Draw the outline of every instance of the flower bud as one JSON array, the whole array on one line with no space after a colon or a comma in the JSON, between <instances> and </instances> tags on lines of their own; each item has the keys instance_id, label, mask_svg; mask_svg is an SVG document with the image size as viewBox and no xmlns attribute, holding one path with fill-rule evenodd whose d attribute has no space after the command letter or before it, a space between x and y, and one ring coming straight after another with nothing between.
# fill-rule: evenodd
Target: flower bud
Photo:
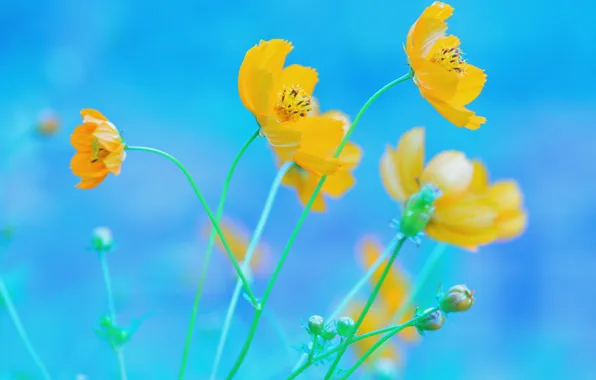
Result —
<instances>
[{"instance_id":1,"label":"flower bud","mask_svg":"<svg viewBox=\"0 0 596 380\"><path fill-rule=\"evenodd\" d=\"M103 315L100 319L100 326L104 328L109 328L113 326L113 322L111 317L107 315Z\"/></svg>"},{"instance_id":2,"label":"flower bud","mask_svg":"<svg viewBox=\"0 0 596 380\"><path fill-rule=\"evenodd\" d=\"M434 211L433 203L441 194L440 190L434 186L429 184L423 186L419 192L414 194L406 201L399 225L400 232L405 236L409 238L416 238L419 234L426 226L430 220Z\"/></svg>"},{"instance_id":3,"label":"flower bud","mask_svg":"<svg viewBox=\"0 0 596 380\"><path fill-rule=\"evenodd\" d=\"M309 334L318 335L322 332L325 327L324 321L323 317L322 317L318 315L314 315L309 318L308 325Z\"/></svg>"},{"instance_id":4,"label":"flower bud","mask_svg":"<svg viewBox=\"0 0 596 380\"><path fill-rule=\"evenodd\" d=\"M337 321L336 326L337 332L340 336L345 337L346 337L352 334L355 324L353 319L349 317L342 317Z\"/></svg>"},{"instance_id":5,"label":"flower bud","mask_svg":"<svg viewBox=\"0 0 596 380\"><path fill-rule=\"evenodd\" d=\"M472 306L475 300L473 296L473 291L469 290L465 285L457 285L452 287L441 297L439 302L441 310L446 313L453 312L460 312L469 310Z\"/></svg>"},{"instance_id":6,"label":"flower bud","mask_svg":"<svg viewBox=\"0 0 596 380\"><path fill-rule=\"evenodd\" d=\"M321 333L320 335L324 340L329 341L334 339L337 334L336 333L335 329L331 326L327 326Z\"/></svg>"},{"instance_id":7,"label":"flower bud","mask_svg":"<svg viewBox=\"0 0 596 380\"><path fill-rule=\"evenodd\" d=\"M106 227L97 227L93 232L91 240L92 248L98 252L108 252L112 249L113 243L112 233L110 229Z\"/></svg>"},{"instance_id":8,"label":"flower bud","mask_svg":"<svg viewBox=\"0 0 596 380\"><path fill-rule=\"evenodd\" d=\"M437 310L422 318L416 323L416 327L419 332L428 331L434 331L440 329L443 325L445 320L445 316L441 310ZM426 313L433 309L431 308L425 310L422 314Z\"/></svg>"}]
</instances>

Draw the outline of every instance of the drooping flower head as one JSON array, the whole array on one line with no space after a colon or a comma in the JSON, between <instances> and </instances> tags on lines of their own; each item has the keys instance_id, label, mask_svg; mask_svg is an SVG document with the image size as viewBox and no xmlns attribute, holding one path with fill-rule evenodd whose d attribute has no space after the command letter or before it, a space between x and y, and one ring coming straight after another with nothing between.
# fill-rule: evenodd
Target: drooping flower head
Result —
<instances>
[{"instance_id":1,"label":"drooping flower head","mask_svg":"<svg viewBox=\"0 0 596 380\"><path fill-rule=\"evenodd\" d=\"M381 160L381 175L385 189L393 199L403 204L413 194L417 193L424 184L431 184L439 188L442 194L434 203L435 208L431 218L424 231L433 239L475 251L479 246L519 235L525 229L525 213L521 208L521 193L513 181L503 188L498 186L491 196L487 177L484 167L468 159L464 153L456 151L445 151L438 154L424 167L424 128L414 128L403 135L396 148L388 147Z\"/></svg>"},{"instance_id":2,"label":"drooping flower head","mask_svg":"<svg viewBox=\"0 0 596 380\"><path fill-rule=\"evenodd\" d=\"M463 53L460 47L460 41L456 36L446 35L447 27L446 20L453 14L453 9L450 5L440 2L435 2L427 8L409 30L405 48L409 63L414 73L414 82L419 88L421 94L444 117L457 126L473 130L477 129L486 122L485 118L478 115L464 107L478 97L487 79L484 71L466 62L463 57Z\"/></svg>"},{"instance_id":3,"label":"drooping flower head","mask_svg":"<svg viewBox=\"0 0 596 380\"><path fill-rule=\"evenodd\" d=\"M362 156L362 149L356 144L348 142L338 157L338 167L336 171L328 176L321 190L317 196L311 208L312 211L321 212L326 210L324 195L327 195L333 198L338 198L344 195L348 190L354 186L356 181L352 172L357 167L361 160ZM321 177L319 174L308 171L297 165L293 165L288 171L283 179L283 183L296 189L300 202L305 206L314 191ZM342 131L347 132L351 123L349 118L344 114L339 111L329 111L321 115L340 121L342 126ZM313 108L311 112L311 116L320 116L318 102L313 98ZM336 152L337 146L330 150L331 155Z\"/></svg>"},{"instance_id":4,"label":"drooping flower head","mask_svg":"<svg viewBox=\"0 0 596 380\"><path fill-rule=\"evenodd\" d=\"M312 109L312 95L319 76L314 69L296 64L284 67L286 57L293 48L290 42L278 39L262 42L248 50L239 71L238 84L239 94L244 105L256 118L261 130L261 134L265 136L280 160L284 162L294 161L304 169L319 174L331 174L337 169L338 160L333 158L332 150L339 145L342 138L342 123L334 118L323 116L308 116Z\"/></svg>"},{"instance_id":5,"label":"drooping flower head","mask_svg":"<svg viewBox=\"0 0 596 380\"><path fill-rule=\"evenodd\" d=\"M95 110L89 109L85 109L80 112L83 118L83 124L76 127L73 133L70 137L71 144L77 151L72 159L70 166L73 173L77 176L81 177L81 181L76 187L83 189L88 189L95 188L106 178L109 173L116 175L120 174L122 164L126 156L125 145L119 132L115 126L102 114Z\"/></svg>"}]
</instances>

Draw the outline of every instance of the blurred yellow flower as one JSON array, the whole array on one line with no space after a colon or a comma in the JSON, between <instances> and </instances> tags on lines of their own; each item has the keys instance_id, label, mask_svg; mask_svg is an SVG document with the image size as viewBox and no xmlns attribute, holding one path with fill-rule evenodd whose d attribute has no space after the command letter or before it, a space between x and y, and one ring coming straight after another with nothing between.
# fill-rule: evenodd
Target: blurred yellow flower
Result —
<instances>
[{"instance_id":1,"label":"blurred yellow flower","mask_svg":"<svg viewBox=\"0 0 596 380\"><path fill-rule=\"evenodd\" d=\"M393 317L408 298L411 285L408 275L398 266L394 266L387 276L379 292L379 297L365 318L359 329L360 334L371 332L389 326ZM369 270L382 254L384 248L375 237L367 235L358 242L356 252L364 270ZM397 366L403 365L399 349L395 343L388 342L381 351L380 358L389 359ZM360 358L375 342L374 338L359 340L352 345ZM397 334L403 341L412 343L419 339L419 335L414 327L409 327ZM348 315L357 320L364 305L360 303L355 303L350 306ZM371 286L375 286L380 278L387 260L374 272L370 279ZM410 308L399 323L404 323L414 317L414 308Z\"/></svg>"},{"instance_id":2,"label":"blurred yellow flower","mask_svg":"<svg viewBox=\"0 0 596 380\"><path fill-rule=\"evenodd\" d=\"M115 126L102 114L96 110L88 109L84 109L80 112L83 118L83 124L76 127L73 133L70 137L71 144L77 151L72 159L70 166L73 173L77 176L81 177L81 183L75 186L82 189L90 189L99 185L106 177L110 173L115 175L119 175L121 170L121 166L126 156L125 145L120 134Z\"/></svg>"},{"instance_id":3,"label":"blurred yellow flower","mask_svg":"<svg viewBox=\"0 0 596 380\"><path fill-rule=\"evenodd\" d=\"M444 117L457 126L473 130L477 129L487 120L464 107L477 98L483 88L486 81L486 75L484 71L466 62L463 58L459 39L452 35L446 36L447 25L445 21L452 15L453 9L450 5L440 2L434 2L431 6L427 7L417 21L413 24L408 33L405 49L411 67L414 72L414 82L419 88L421 95Z\"/></svg>"},{"instance_id":4,"label":"blurred yellow flower","mask_svg":"<svg viewBox=\"0 0 596 380\"><path fill-rule=\"evenodd\" d=\"M256 117L261 129L261 134L265 136L280 160L285 162L294 161L303 168L317 174L332 174L337 170L338 160L333 158L333 148L338 146L342 138L342 123L334 118L323 116L309 116L314 88L318 80L317 72L313 69L296 64L284 67L286 57L293 48L290 42L278 39L263 41L247 51L239 71L238 82L239 93L244 106Z\"/></svg>"},{"instance_id":5,"label":"blurred yellow flower","mask_svg":"<svg viewBox=\"0 0 596 380\"><path fill-rule=\"evenodd\" d=\"M360 147L354 143L348 142L338 157L339 168L332 174L328 175L327 179L313 204L311 210L319 212L325 211L326 207L323 195L327 195L334 198L339 198L352 187L353 187L356 181L352 173L361 161L362 155L362 151ZM304 206L308 202L322 175L310 172L297 165L293 165L286 174L283 179L283 183L296 189L300 201ZM339 111L327 111L323 116L335 119L342 123L342 129L345 134L350 125L350 121L348 117ZM319 115L318 103L313 99L314 107L310 113L315 117ZM338 146L332 148L331 154L333 154Z\"/></svg>"},{"instance_id":6,"label":"blurred yellow flower","mask_svg":"<svg viewBox=\"0 0 596 380\"><path fill-rule=\"evenodd\" d=\"M250 234L246 226L237 221L227 218L222 218L219 225L224 236L236 260L241 263L244 259L250 242ZM250 265L251 273L256 274L261 273L265 270L268 249L265 244L259 243L254 252ZM210 222L201 228L201 232L204 237L208 238L212 230L212 226ZM216 235L215 244L217 248L220 252L225 253L226 251L223 245L220 237Z\"/></svg>"},{"instance_id":7,"label":"blurred yellow flower","mask_svg":"<svg viewBox=\"0 0 596 380\"><path fill-rule=\"evenodd\" d=\"M60 121L58 117L55 113L51 112L45 112L40 118L37 123L35 127L35 132L39 135L43 137L50 137L58 133L60 129Z\"/></svg>"},{"instance_id":8,"label":"blurred yellow flower","mask_svg":"<svg viewBox=\"0 0 596 380\"><path fill-rule=\"evenodd\" d=\"M424 231L433 239L475 251L480 246L502 239L515 237L521 233L525 227L525 213L521 209L521 193L514 181L508 181L489 186L486 170L480 163L469 160L464 153L456 151L445 151L438 154L424 167L424 147L425 133L423 128L414 128L402 136L396 149L388 147L381 160L380 169L384 187L393 199L401 203L405 202L410 196L420 190L421 185L429 183L437 186L443 195L434 202L436 208L431 219Z\"/></svg>"}]
</instances>

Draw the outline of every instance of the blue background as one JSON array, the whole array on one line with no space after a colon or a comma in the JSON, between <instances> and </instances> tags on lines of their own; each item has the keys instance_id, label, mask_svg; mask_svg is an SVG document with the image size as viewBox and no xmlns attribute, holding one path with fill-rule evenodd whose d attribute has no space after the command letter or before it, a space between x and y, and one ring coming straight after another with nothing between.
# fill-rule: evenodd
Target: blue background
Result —
<instances>
[{"instance_id":1,"label":"blue background","mask_svg":"<svg viewBox=\"0 0 596 380\"><path fill-rule=\"evenodd\" d=\"M254 120L237 95L237 73L246 50L262 39L283 38L296 45L287 61L316 67L321 77L315 93L324 109L341 109L353 118L366 99L387 82L408 71L402 45L410 25L431 2L365 1L100 1L5 1L0 12L1 222L16 225L15 241L0 253L0 270L13 293L17 308L33 342L55 379L72 379L81 372L93 379L116 379L118 366L110 349L91 330L107 307L98 258L87 249L92 229L103 224L113 229L119 247L109 257L120 320L127 321L152 313L125 348L130 380L176 378L205 242L198 230L207 220L188 183L170 162L147 153L130 152L120 177L111 177L93 191L78 190L68 167L73 152L67 136L80 121L80 108L98 108L119 127L129 144L154 146L176 155L194 175L212 208L216 206L226 172L237 151L255 130ZM517 1L492 2L455 1L449 31L461 38L468 61L487 70L488 84L471 108L489 120L480 130L473 132L451 126L421 97L412 82L397 86L372 106L352 136L365 150L364 160L356 172L358 185L339 201L329 201L328 213L309 215L268 303L294 346L308 339L299 323L314 313L325 314L363 273L353 255L355 242L365 233L375 233L387 242L393 233L386 223L399 212L381 185L378 166L382 152L406 130L419 124L427 127L427 157L444 149L458 149L487 162L493 178L517 178L523 190L531 224L523 236L513 242L483 247L477 255L450 248L418 302L430 305L437 284L465 283L476 289L478 302L470 312L450 318L445 328L406 350L405 379L594 379L596 259L593 246L596 176L596 28L589 16L596 8L591 2ZM234 278L226 257L214 253L188 371L189 379L207 379ZM276 169L266 143L259 139L244 156L232 184L225 213L254 229ZM282 379L292 363L270 323L264 319L238 379ZM293 190L283 188L277 199L263 238L272 247L272 261L278 257L302 209ZM0 314L0 379L18 370L39 375L4 310ZM249 305L241 302L219 375L227 373L245 338L252 315ZM49 107L59 113L64 129L49 141L32 138L28 131L42 110ZM415 276L435 243L427 240L420 250L410 245L401 255L402 264ZM256 280L257 294L264 292L265 277ZM322 378L315 369L303 378Z\"/></svg>"}]
</instances>

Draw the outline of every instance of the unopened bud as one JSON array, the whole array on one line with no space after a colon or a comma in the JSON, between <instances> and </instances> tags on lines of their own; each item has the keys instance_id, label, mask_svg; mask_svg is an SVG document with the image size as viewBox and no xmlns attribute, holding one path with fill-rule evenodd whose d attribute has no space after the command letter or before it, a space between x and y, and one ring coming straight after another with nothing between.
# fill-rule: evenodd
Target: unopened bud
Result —
<instances>
[{"instance_id":1,"label":"unopened bud","mask_svg":"<svg viewBox=\"0 0 596 380\"><path fill-rule=\"evenodd\" d=\"M113 245L113 240L112 233L110 229L106 227L97 227L93 232L91 241L93 249L98 252L107 252L111 250Z\"/></svg>"},{"instance_id":2,"label":"unopened bud","mask_svg":"<svg viewBox=\"0 0 596 380\"><path fill-rule=\"evenodd\" d=\"M335 338L336 334L337 336L335 329L331 326L327 326L321 333L320 335L324 340L329 341Z\"/></svg>"},{"instance_id":3,"label":"unopened bud","mask_svg":"<svg viewBox=\"0 0 596 380\"><path fill-rule=\"evenodd\" d=\"M440 190L436 187L432 185L424 185L419 192L414 194L406 201L399 225L400 232L405 236L409 238L416 238L419 234L426 226L431 219L435 208L433 205L434 202L441 194Z\"/></svg>"},{"instance_id":4,"label":"unopened bud","mask_svg":"<svg viewBox=\"0 0 596 380\"><path fill-rule=\"evenodd\" d=\"M469 290L465 285L457 285L452 287L442 296L440 300L440 304L441 310L447 313L452 312L460 312L469 310L472 306L475 300L473 296L473 291Z\"/></svg>"},{"instance_id":5,"label":"unopened bud","mask_svg":"<svg viewBox=\"0 0 596 380\"><path fill-rule=\"evenodd\" d=\"M420 319L416 324L416 328L417 328L419 332L428 331L434 331L440 329L443 325L445 320L445 316L441 310L437 310ZM428 313L427 312L433 309L429 308L420 314Z\"/></svg>"},{"instance_id":6,"label":"unopened bud","mask_svg":"<svg viewBox=\"0 0 596 380\"><path fill-rule=\"evenodd\" d=\"M342 317L337 321L336 326L337 332L340 336L345 337L346 337L352 334L355 324L353 319L349 317Z\"/></svg>"},{"instance_id":7,"label":"unopened bud","mask_svg":"<svg viewBox=\"0 0 596 380\"><path fill-rule=\"evenodd\" d=\"M308 329L310 333L314 335L318 335L322 332L325 327L324 321L323 317L322 317L318 315L314 315L309 318L308 325Z\"/></svg>"}]
</instances>

